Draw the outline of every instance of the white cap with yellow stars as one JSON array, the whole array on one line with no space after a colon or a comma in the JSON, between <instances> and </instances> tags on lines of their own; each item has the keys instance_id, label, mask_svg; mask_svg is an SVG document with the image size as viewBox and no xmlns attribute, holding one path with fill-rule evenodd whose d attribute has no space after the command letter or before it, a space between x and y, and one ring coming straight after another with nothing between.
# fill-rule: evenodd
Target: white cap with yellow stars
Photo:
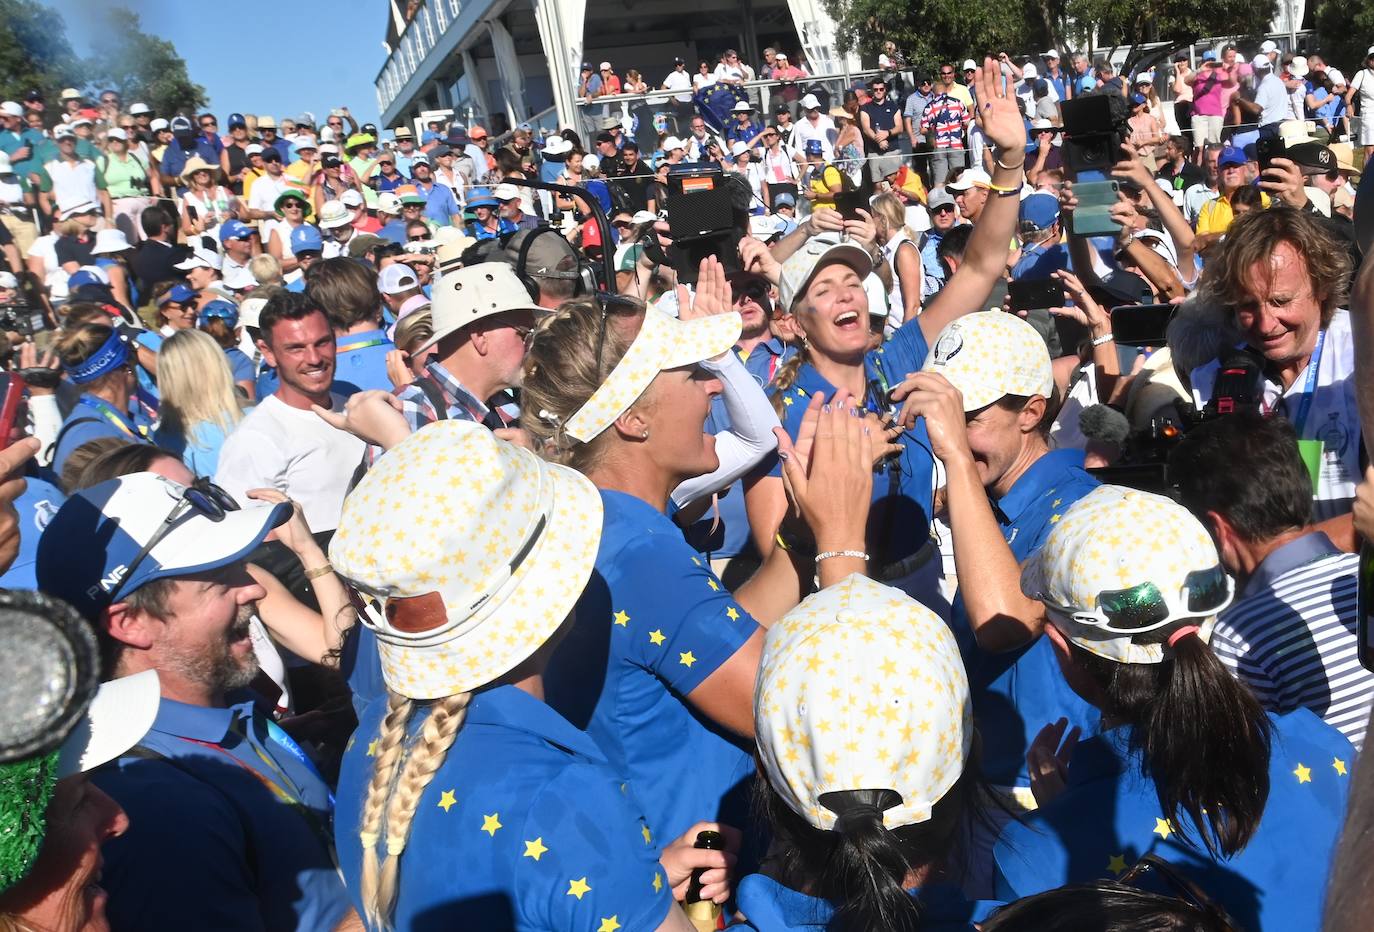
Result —
<instances>
[{"instance_id":1,"label":"white cap with yellow stars","mask_svg":"<svg viewBox=\"0 0 1374 932\"><path fill-rule=\"evenodd\" d=\"M384 680L391 690L413 699L429 699L459 694L493 681L530 656L556 632L577 600L594 564L602 526L602 503L594 486L578 472L545 462L531 452L495 438L489 430L473 422L448 419L413 434L382 457L346 499L340 524L330 546L330 560L342 577L381 600L381 612L367 611L361 620L376 632Z\"/></svg>"},{"instance_id":2,"label":"white cap with yellow stars","mask_svg":"<svg viewBox=\"0 0 1374 932\"><path fill-rule=\"evenodd\" d=\"M622 358L585 404L567 420L566 434L581 442L590 442L633 405L660 372L700 362L731 350L742 331L742 320L736 311L683 321L653 308L645 310L642 327Z\"/></svg>"},{"instance_id":3,"label":"white cap with yellow stars","mask_svg":"<svg viewBox=\"0 0 1374 932\"><path fill-rule=\"evenodd\" d=\"M1169 619L1139 626L1139 634L1168 627L1186 619L1199 627L1197 636L1208 641L1217 613L1229 603L1233 588L1221 568L1217 548L1204 526L1185 508L1167 497L1117 486L1102 485L1072 505L1053 526L1044 543L1024 565L1020 585L1026 596L1046 603L1048 619L1074 643L1093 654L1120 663L1161 663L1167 654L1162 643L1136 644L1130 635L1074 620L1073 613L1090 614L1097 610L1101 593L1129 590L1151 582L1169 607ZM1224 589L1210 608L1191 619L1186 613L1189 576L1214 570Z\"/></svg>"},{"instance_id":4,"label":"white cap with yellow stars","mask_svg":"<svg viewBox=\"0 0 1374 932\"><path fill-rule=\"evenodd\" d=\"M887 829L929 820L932 808L961 776L973 736L971 703L965 670L952 632L937 615L902 592L856 574L807 598L767 632L755 693L756 741L768 780L789 807L818 829L834 829L837 816L819 801L827 792L887 789L901 796L901 802L882 813Z\"/></svg>"},{"instance_id":5,"label":"white cap with yellow stars","mask_svg":"<svg viewBox=\"0 0 1374 932\"><path fill-rule=\"evenodd\" d=\"M939 373L961 392L965 412L980 410L1008 395L1029 397L1037 394L1050 400L1054 387L1052 365L1045 342L1031 325L1015 315L996 311L970 313L954 321L941 331L923 367L923 371Z\"/></svg>"}]
</instances>

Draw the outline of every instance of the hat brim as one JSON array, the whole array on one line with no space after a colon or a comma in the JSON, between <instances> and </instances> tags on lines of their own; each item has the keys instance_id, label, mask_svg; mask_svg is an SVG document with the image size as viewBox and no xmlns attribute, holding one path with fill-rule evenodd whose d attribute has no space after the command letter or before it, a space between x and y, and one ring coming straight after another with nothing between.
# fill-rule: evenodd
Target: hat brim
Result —
<instances>
[{"instance_id":1,"label":"hat brim","mask_svg":"<svg viewBox=\"0 0 1374 932\"><path fill-rule=\"evenodd\" d=\"M152 550L133 575L119 583L114 601L119 601L142 586L159 579L191 575L216 569L242 560L264 540L269 532L290 519L293 510L289 503L279 503L268 506L254 505L227 512L218 522L198 513L184 520L167 534Z\"/></svg>"},{"instance_id":2,"label":"hat brim","mask_svg":"<svg viewBox=\"0 0 1374 932\"><path fill-rule=\"evenodd\" d=\"M504 313L516 311L528 311L538 316L545 316L553 313L550 309L544 308L531 302L527 304L518 304L510 306L493 308L485 312L451 325L436 329L429 339L414 351L418 353L436 345L442 339L479 321Z\"/></svg>"},{"instance_id":3,"label":"hat brim","mask_svg":"<svg viewBox=\"0 0 1374 932\"><path fill-rule=\"evenodd\" d=\"M280 216L283 203L289 199L294 199L299 200L304 204L306 214L309 215L313 213L313 206L308 198L304 193L293 191L286 191L279 195L274 202L274 212Z\"/></svg>"},{"instance_id":4,"label":"hat brim","mask_svg":"<svg viewBox=\"0 0 1374 932\"><path fill-rule=\"evenodd\" d=\"M334 229L346 226L351 225L353 217L349 216L342 217L328 220L324 219L319 219L316 224L322 229Z\"/></svg>"},{"instance_id":5,"label":"hat brim","mask_svg":"<svg viewBox=\"0 0 1374 932\"><path fill-rule=\"evenodd\" d=\"M58 779L89 771L118 757L138 743L153 725L160 703L159 675L153 669L103 683L84 714L60 748L56 773Z\"/></svg>"},{"instance_id":6,"label":"hat brim","mask_svg":"<svg viewBox=\"0 0 1374 932\"><path fill-rule=\"evenodd\" d=\"M837 262L848 265L863 279L873 272L873 262L871 256L863 249L849 242L842 242L831 245L819 256L804 279L798 282L789 300L783 308L790 314L796 304L804 295L817 274L824 268Z\"/></svg>"},{"instance_id":7,"label":"hat brim","mask_svg":"<svg viewBox=\"0 0 1374 932\"><path fill-rule=\"evenodd\" d=\"M123 252L133 248L132 245L126 243L125 245L108 248L96 247L91 250L91 255L102 255Z\"/></svg>"}]
</instances>

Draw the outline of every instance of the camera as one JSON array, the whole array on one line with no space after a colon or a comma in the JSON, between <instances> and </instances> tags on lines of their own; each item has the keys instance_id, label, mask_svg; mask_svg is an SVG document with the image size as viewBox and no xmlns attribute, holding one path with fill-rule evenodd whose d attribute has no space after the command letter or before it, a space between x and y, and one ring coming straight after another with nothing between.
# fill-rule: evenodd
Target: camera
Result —
<instances>
[{"instance_id":1,"label":"camera","mask_svg":"<svg viewBox=\"0 0 1374 932\"><path fill-rule=\"evenodd\" d=\"M1120 93L1091 92L1081 97L1061 102L1063 152L1066 164L1074 172L1093 171L1107 171L1122 158L1121 146L1131 135L1129 103Z\"/></svg>"},{"instance_id":2,"label":"camera","mask_svg":"<svg viewBox=\"0 0 1374 932\"><path fill-rule=\"evenodd\" d=\"M46 320L41 310L27 304L5 304L0 306L0 331L20 333L24 337L31 337L37 332L46 328Z\"/></svg>"}]
</instances>

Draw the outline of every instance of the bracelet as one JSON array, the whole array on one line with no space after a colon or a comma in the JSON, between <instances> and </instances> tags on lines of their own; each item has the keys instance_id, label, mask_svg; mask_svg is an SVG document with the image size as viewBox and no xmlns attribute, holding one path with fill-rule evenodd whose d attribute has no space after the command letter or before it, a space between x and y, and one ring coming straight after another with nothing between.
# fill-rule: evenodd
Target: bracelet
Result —
<instances>
[{"instance_id":1,"label":"bracelet","mask_svg":"<svg viewBox=\"0 0 1374 932\"><path fill-rule=\"evenodd\" d=\"M1091 339L1091 345L1094 347L1100 346L1113 341L1114 339L1114 335L1110 330L1108 332L1099 337Z\"/></svg>"},{"instance_id":2,"label":"bracelet","mask_svg":"<svg viewBox=\"0 0 1374 932\"><path fill-rule=\"evenodd\" d=\"M827 551L816 554L815 561L818 564L827 559L839 557L847 557L860 559L866 561L870 559L869 554L865 552L856 550L842 550L838 551Z\"/></svg>"},{"instance_id":3,"label":"bracelet","mask_svg":"<svg viewBox=\"0 0 1374 932\"><path fill-rule=\"evenodd\" d=\"M304 575L307 580L313 580L333 573L334 569L331 563L327 562L319 567L305 571Z\"/></svg>"},{"instance_id":4,"label":"bracelet","mask_svg":"<svg viewBox=\"0 0 1374 932\"><path fill-rule=\"evenodd\" d=\"M1004 170L1010 171L1022 168L1025 163L1025 159L1023 155L1022 162L1009 166L1003 163L998 155L995 159L995 164Z\"/></svg>"},{"instance_id":5,"label":"bracelet","mask_svg":"<svg viewBox=\"0 0 1374 932\"><path fill-rule=\"evenodd\" d=\"M1014 193L1019 194L1022 186L1020 184L1013 186L1001 186L988 182L988 188L997 193L1004 196Z\"/></svg>"}]
</instances>

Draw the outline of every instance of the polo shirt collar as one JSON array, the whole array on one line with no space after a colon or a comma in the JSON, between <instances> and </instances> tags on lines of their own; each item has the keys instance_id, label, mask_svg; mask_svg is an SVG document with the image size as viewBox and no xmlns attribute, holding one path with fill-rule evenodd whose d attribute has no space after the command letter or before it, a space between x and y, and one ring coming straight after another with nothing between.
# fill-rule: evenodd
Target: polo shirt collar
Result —
<instances>
[{"instance_id":1,"label":"polo shirt collar","mask_svg":"<svg viewBox=\"0 0 1374 932\"><path fill-rule=\"evenodd\" d=\"M1009 491L995 504L1007 518L1007 524L1014 524L1019 517L1034 501L1053 490L1054 484L1062 479L1064 472L1073 467L1082 468L1084 464L1084 451L1074 449L1059 449L1049 451L1030 466L1017 480Z\"/></svg>"},{"instance_id":2,"label":"polo shirt collar","mask_svg":"<svg viewBox=\"0 0 1374 932\"><path fill-rule=\"evenodd\" d=\"M248 718L252 717L252 705L250 701L226 707L208 707L192 705L163 697L151 730L193 740L215 744L224 744L231 731L234 721L241 717Z\"/></svg>"},{"instance_id":3,"label":"polo shirt collar","mask_svg":"<svg viewBox=\"0 0 1374 932\"><path fill-rule=\"evenodd\" d=\"M1278 578L1297 568L1320 559L1342 553L1324 532L1314 531L1295 538L1272 551L1260 562L1255 571L1237 593L1236 599L1245 598L1252 594L1273 588Z\"/></svg>"},{"instance_id":4,"label":"polo shirt collar","mask_svg":"<svg viewBox=\"0 0 1374 932\"><path fill-rule=\"evenodd\" d=\"M487 414L488 408L484 400L478 399L461 384L458 379L449 372L437 361L431 358L425 367L428 374L436 380L447 394L461 406L478 412L479 416L474 419L479 420Z\"/></svg>"},{"instance_id":5,"label":"polo shirt collar","mask_svg":"<svg viewBox=\"0 0 1374 932\"><path fill-rule=\"evenodd\" d=\"M781 356L785 351L785 346L778 337L772 335L755 345L750 352L751 357L756 352L760 350L764 350L774 356ZM737 357L743 359L738 348L736 346L735 351Z\"/></svg>"},{"instance_id":6,"label":"polo shirt collar","mask_svg":"<svg viewBox=\"0 0 1374 932\"><path fill-rule=\"evenodd\" d=\"M547 704L515 686L504 685L477 693L470 703L466 717L467 724L485 724L526 732L567 750L597 762L607 762L605 755L588 735L575 727Z\"/></svg>"}]
</instances>

